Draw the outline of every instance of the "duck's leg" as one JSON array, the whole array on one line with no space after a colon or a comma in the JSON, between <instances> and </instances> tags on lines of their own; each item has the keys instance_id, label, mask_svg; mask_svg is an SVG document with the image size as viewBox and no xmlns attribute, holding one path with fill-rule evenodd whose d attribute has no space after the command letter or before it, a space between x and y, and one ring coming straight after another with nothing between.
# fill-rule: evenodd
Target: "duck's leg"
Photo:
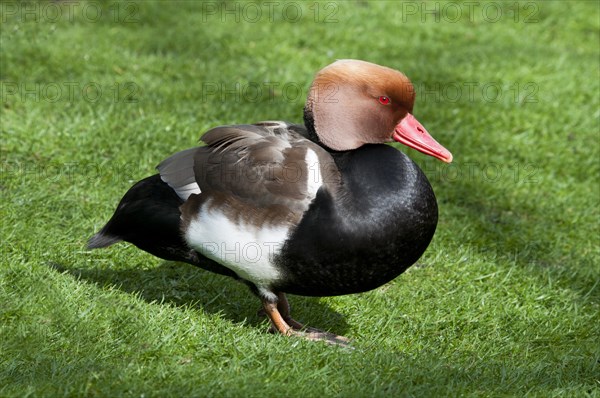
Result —
<instances>
[{"instance_id":1,"label":"duck's leg","mask_svg":"<svg viewBox=\"0 0 600 398\"><path fill-rule=\"evenodd\" d=\"M303 337L310 340L323 341L332 344L344 346L348 346L350 340L345 337L340 336L309 327L307 328L292 318L289 313L290 306L284 293L278 293L278 302L271 302L264 299L262 301L264 310L271 322L273 330L287 336L295 335Z\"/></svg>"},{"instance_id":2,"label":"duck's leg","mask_svg":"<svg viewBox=\"0 0 600 398\"><path fill-rule=\"evenodd\" d=\"M291 327L296 330L301 330L305 328L302 324L298 322L291 318L290 311L290 306L286 296L284 293L278 293L278 297L277 308L282 317L286 322Z\"/></svg>"},{"instance_id":3,"label":"duck's leg","mask_svg":"<svg viewBox=\"0 0 600 398\"><path fill-rule=\"evenodd\" d=\"M264 300L262 301L264 313L269 319L271 323L271 331L280 333L280 334L288 336L294 334L294 329L284 319L280 313L277 307L277 302L272 302Z\"/></svg>"}]
</instances>

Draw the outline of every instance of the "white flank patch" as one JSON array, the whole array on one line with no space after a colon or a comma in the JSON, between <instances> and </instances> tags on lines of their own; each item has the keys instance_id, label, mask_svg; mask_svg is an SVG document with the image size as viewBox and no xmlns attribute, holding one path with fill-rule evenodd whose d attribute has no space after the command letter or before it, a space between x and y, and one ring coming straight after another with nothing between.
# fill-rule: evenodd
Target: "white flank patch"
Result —
<instances>
[{"instance_id":1,"label":"white flank patch","mask_svg":"<svg viewBox=\"0 0 600 398\"><path fill-rule=\"evenodd\" d=\"M185 233L185 240L191 247L235 272L238 276L255 284L263 295L272 298L268 288L271 283L278 280L281 275L273 263L273 259L280 251L288 235L289 230L288 226L274 227L258 227L246 224L237 225L217 210L208 211L201 209L198 215L190 222L189 227Z\"/></svg>"},{"instance_id":2,"label":"white flank patch","mask_svg":"<svg viewBox=\"0 0 600 398\"><path fill-rule=\"evenodd\" d=\"M314 151L309 148L307 148L305 159L306 164L308 172L307 179L307 191L310 196L314 198L316 195L318 190L323 184L320 166L319 160L317 155Z\"/></svg>"}]
</instances>

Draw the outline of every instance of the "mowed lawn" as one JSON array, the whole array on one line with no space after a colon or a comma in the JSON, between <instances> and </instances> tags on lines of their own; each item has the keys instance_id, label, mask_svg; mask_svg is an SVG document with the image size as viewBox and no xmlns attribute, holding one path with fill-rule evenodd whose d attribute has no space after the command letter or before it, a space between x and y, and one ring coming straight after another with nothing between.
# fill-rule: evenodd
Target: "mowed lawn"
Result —
<instances>
[{"instance_id":1,"label":"mowed lawn","mask_svg":"<svg viewBox=\"0 0 600 398\"><path fill-rule=\"evenodd\" d=\"M2 256L0 266L0 397L104 396L109 397L271 397L600 396L600 82L599 3L594 1L502 2L339 1L313 2L120 2L79 0L72 2L0 2L1 166ZM402 147L427 173L439 200L440 220L434 241L416 266L385 286L363 294L324 298L289 297L297 320L350 337L354 350L269 334L267 320L256 313L260 303L241 283L182 264L162 261L126 244L89 252L85 241L107 221L123 193L136 181L154 173L154 166L170 154L196 145L198 138L211 126L276 119L300 122L307 89L316 70L339 58L359 58L401 70L411 78L418 92L414 114L436 139L455 154L451 166Z\"/></svg>"}]
</instances>

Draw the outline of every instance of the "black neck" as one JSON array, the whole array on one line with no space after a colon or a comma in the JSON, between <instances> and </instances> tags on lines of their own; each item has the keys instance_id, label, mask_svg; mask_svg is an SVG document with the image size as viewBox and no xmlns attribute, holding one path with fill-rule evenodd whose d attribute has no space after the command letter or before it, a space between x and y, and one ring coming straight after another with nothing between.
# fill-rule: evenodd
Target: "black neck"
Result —
<instances>
[{"instance_id":1,"label":"black neck","mask_svg":"<svg viewBox=\"0 0 600 398\"><path fill-rule=\"evenodd\" d=\"M322 143L319 138L316 132L314 124L314 118L313 114L312 109L309 108L308 104L304 107L303 120L304 118L304 123L308 133L308 138L312 141L326 148Z\"/></svg>"}]
</instances>

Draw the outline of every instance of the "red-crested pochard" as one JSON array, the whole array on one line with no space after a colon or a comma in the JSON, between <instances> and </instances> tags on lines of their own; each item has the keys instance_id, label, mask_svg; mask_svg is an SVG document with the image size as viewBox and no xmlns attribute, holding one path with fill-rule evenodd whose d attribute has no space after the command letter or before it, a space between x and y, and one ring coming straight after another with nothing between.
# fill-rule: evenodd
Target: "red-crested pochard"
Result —
<instances>
[{"instance_id":1,"label":"red-crested pochard","mask_svg":"<svg viewBox=\"0 0 600 398\"><path fill-rule=\"evenodd\" d=\"M339 60L318 72L310 89L304 111L305 126L278 121L215 127L201 136L205 145L173 154L158 166L159 173L135 184L124 196L111 219L89 242L89 248L105 247L124 240L160 258L189 263L210 271L240 279L259 297L274 329L284 335L299 335L340 344L348 342L346 338L303 326L291 318L285 293L309 296L328 296L364 292L389 282L417 261L427 248L434 234L438 218L437 202L430 184L421 170L403 153L385 143L396 141L446 162L451 162L452 154L433 139L413 115L415 93L409 78L395 70L360 60Z\"/></svg>"}]
</instances>

